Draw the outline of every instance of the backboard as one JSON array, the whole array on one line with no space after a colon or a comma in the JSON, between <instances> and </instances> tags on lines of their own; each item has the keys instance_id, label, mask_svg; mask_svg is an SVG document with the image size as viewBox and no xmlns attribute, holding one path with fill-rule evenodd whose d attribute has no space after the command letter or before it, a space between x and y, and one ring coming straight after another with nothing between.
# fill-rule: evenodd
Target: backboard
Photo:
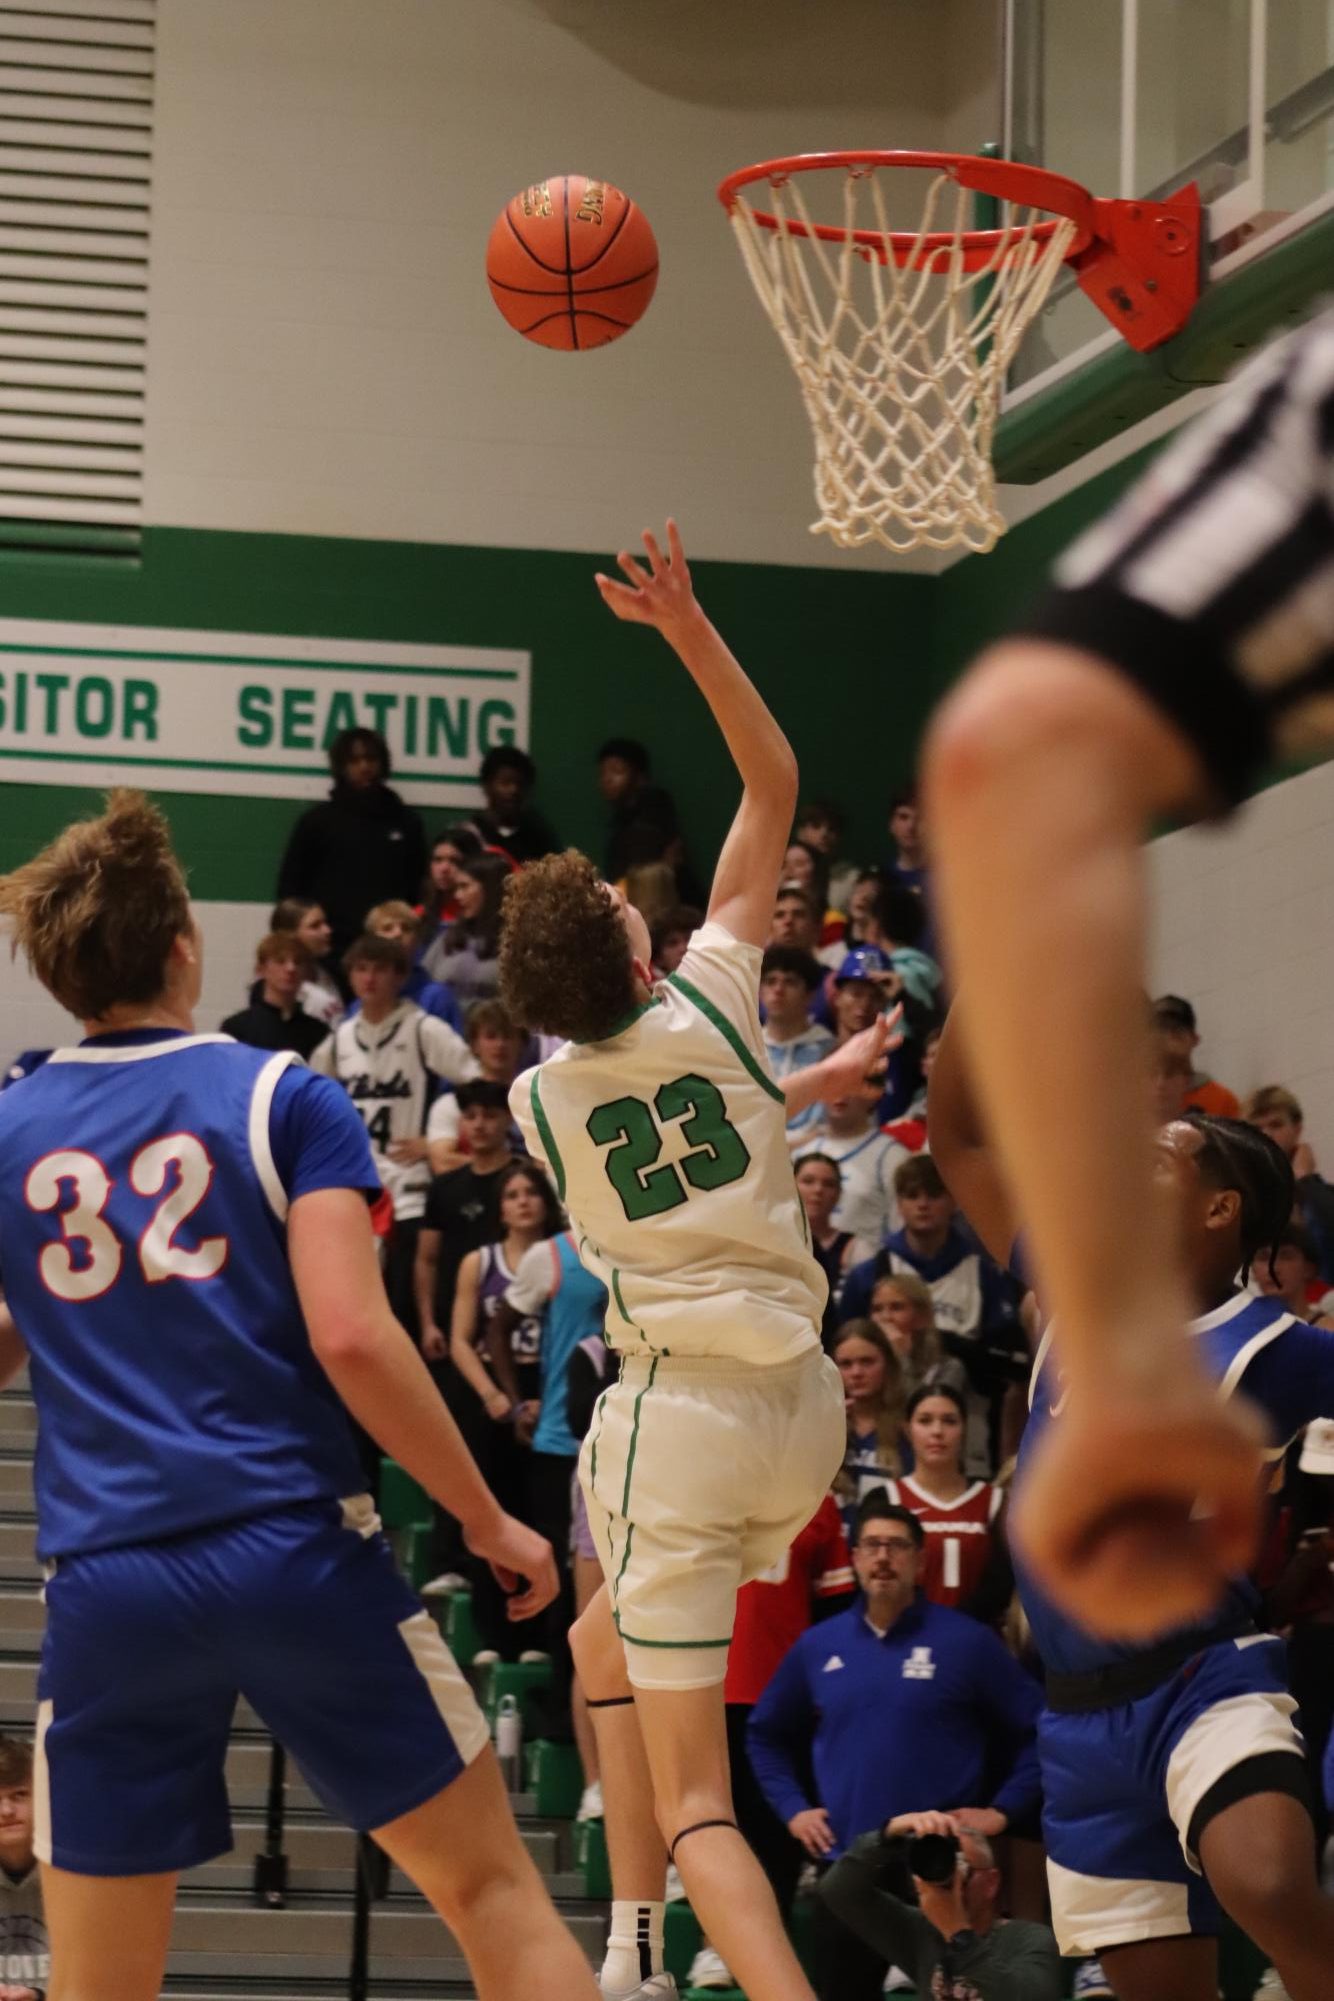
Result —
<instances>
[{"instance_id":1,"label":"backboard","mask_svg":"<svg viewBox=\"0 0 1334 2001\"><path fill-rule=\"evenodd\" d=\"M1247 267L1291 248L1293 240L1334 219L1334 4L1329 0L1078 0L1005 0L1003 154L1057 169L1106 194L1160 198L1195 180L1209 212L1202 309L1216 289L1211 329L1224 337L1232 300L1247 323L1234 360L1256 339L1255 288L1228 282ZM1078 382L1120 365L1117 336L1065 275L1061 277L1010 373L1004 411L1033 429L1040 405L1075 395ZM1327 287L1334 262L1312 257L1275 303L1275 324ZM1052 466L1039 455L1033 469L1002 472L1002 477L1038 477ZM1183 389L1213 377L1209 368L1184 370Z\"/></svg>"}]
</instances>

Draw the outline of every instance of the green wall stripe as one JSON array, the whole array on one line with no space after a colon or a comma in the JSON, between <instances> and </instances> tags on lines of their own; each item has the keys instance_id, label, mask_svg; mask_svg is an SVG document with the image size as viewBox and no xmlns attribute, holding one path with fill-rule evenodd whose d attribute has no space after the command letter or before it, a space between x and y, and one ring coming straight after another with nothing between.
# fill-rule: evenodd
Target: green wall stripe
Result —
<instances>
[{"instance_id":1,"label":"green wall stripe","mask_svg":"<svg viewBox=\"0 0 1334 2001\"><path fill-rule=\"evenodd\" d=\"M88 658L113 664L128 660L221 665L250 670L269 668L280 670L318 669L362 674L435 676L439 670L430 665L396 665L351 659L343 661L301 656L272 657L246 656L230 653L183 652L168 650L129 650L118 648L31 646L15 643L0 644L0 654L47 657ZM451 680L467 678L516 682L521 678L517 669L499 668L469 669L452 666L448 669Z\"/></svg>"},{"instance_id":2,"label":"green wall stripe","mask_svg":"<svg viewBox=\"0 0 1334 2001\"><path fill-rule=\"evenodd\" d=\"M566 841L602 860L607 814L595 784L595 749L610 734L638 736L652 748L655 778L674 793L692 854L702 872L720 847L735 808L739 781L700 695L657 636L627 628L608 614L590 580L613 552L573 553L147 527L138 563L10 552L0 555L6 617L198 630L204 654L211 634L234 632L524 650L532 653L531 744L541 772L536 803ZM849 854L876 859L886 851L888 792L912 767L917 737L936 692L930 621L938 583L930 576L699 561L691 565L701 600L788 729L801 757L803 788L846 802ZM269 901L287 836L307 801L172 792L169 779L155 794L167 813L195 895L214 900ZM71 819L99 809L95 785L56 787L7 780L0 790L0 870L26 858ZM425 811L429 834L458 816L458 809ZM830 685L840 685L837 710L828 703Z\"/></svg>"}]
</instances>

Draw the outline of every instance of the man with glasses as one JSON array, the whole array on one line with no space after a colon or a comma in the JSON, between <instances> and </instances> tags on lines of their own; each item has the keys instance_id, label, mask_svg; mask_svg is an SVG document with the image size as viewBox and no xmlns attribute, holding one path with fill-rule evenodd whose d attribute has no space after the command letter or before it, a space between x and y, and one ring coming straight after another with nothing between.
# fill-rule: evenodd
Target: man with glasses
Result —
<instances>
[{"instance_id":1,"label":"man with glasses","mask_svg":"<svg viewBox=\"0 0 1334 2001\"><path fill-rule=\"evenodd\" d=\"M1033 1813L1039 1798L1034 1734L1041 1692L990 1630L960 1613L928 1603L918 1590L925 1537L917 1518L876 1491L859 1511L852 1558L860 1595L851 1609L808 1630L792 1648L752 1714L747 1741L752 1767L770 1805L817 1862L832 1862L862 1835L903 1814L949 1811L957 1825L989 1839ZM819 1989L839 2001L874 2001L884 1978L886 1962L828 1915Z\"/></svg>"}]
</instances>

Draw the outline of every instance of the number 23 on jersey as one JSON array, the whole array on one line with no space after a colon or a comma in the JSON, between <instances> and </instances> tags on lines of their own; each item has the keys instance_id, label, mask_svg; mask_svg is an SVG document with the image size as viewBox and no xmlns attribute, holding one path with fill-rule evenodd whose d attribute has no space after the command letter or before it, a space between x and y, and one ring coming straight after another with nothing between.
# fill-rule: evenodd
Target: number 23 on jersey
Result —
<instances>
[{"instance_id":1,"label":"number 23 on jersey","mask_svg":"<svg viewBox=\"0 0 1334 2001\"><path fill-rule=\"evenodd\" d=\"M86 1302L104 1295L120 1276L126 1248L103 1216L113 1185L100 1159L79 1149L61 1149L43 1156L30 1170L23 1185L26 1204L37 1213L57 1212L62 1236L43 1247L38 1262L41 1279L51 1293L67 1302ZM202 1142L193 1134L177 1133L143 1144L130 1162L129 1185L144 1200L160 1197L147 1213L135 1247L142 1275L150 1285L172 1279L203 1280L218 1276L227 1261L228 1241L225 1236L204 1237L193 1249L176 1242L177 1234L203 1202L213 1179L213 1165Z\"/></svg>"},{"instance_id":2,"label":"number 23 on jersey","mask_svg":"<svg viewBox=\"0 0 1334 2001\"><path fill-rule=\"evenodd\" d=\"M600 1105L588 1116L587 1131L597 1145L611 1147L603 1164L629 1221L637 1221L665 1212L687 1201L690 1189L709 1191L738 1180L750 1164L750 1155L740 1134L728 1119L722 1095L712 1083L698 1074L688 1074L661 1086L651 1104L630 1095ZM676 1163L658 1164L664 1142L660 1125L678 1122L690 1150Z\"/></svg>"}]
</instances>

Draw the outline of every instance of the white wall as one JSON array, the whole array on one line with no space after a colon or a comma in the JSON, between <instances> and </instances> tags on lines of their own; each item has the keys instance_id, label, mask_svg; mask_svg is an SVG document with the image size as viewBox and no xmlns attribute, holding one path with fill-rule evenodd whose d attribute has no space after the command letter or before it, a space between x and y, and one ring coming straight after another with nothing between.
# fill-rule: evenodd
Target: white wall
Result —
<instances>
[{"instance_id":1,"label":"white wall","mask_svg":"<svg viewBox=\"0 0 1334 2001\"><path fill-rule=\"evenodd\" d=\"M1241 1095L1265 1083L1283 1082L1303 1104L1308 1133L1323 1169L1334 1179L1334 764L1327 764L1275 787L1251 802L1234 820L1215 830L1194 829L1161 838L1150 850L1155 903L1152 991L1180 993L1194 1002L1202 1035L1202 1066Z\"/></svg>"},{"instance_id":2,"label":"white wall","mask_svg":"<svg viewBox=\"0 0 1334 2001\"><path fill-rule=\"evenodd\" d=\"M146 517L149 524L574 549L610 549L670 509L680 513L697 553L723 559L842 564L892 560L843 554L809 537L811 451L794 379L751 291L713 188L727 170L780 153L843 146L940 144L952 115L970 125L993 80L997 0L846 0L841 19L802 0L691 9L688 24L648 9L540 0L161 0L149 338ZM595 171L638 198L659 237L663 276L645 322L615 346L585 356L544 352L504 327L488 295L482 263L489 226L507 198L534 179L562 171Z\"/></svg>"},{"instance_id":3,"label":"white wall","mask_svg":"<svg viewBox=\"0 0 1334 2001\"><path fill-rule=\"evenodd\" d=\"M253 967L254 948L267 929L269 904L198 902L193 906L204 936L204 986L196 1023L200 1030L215 1030L223 1018L244 1005ZM65 1046L80 1039L81 1030L32 977L22 956L12 960L6 948L0 951L0 1066L6 1065L21 1049Z\"/></svg>"}]
</instances>

